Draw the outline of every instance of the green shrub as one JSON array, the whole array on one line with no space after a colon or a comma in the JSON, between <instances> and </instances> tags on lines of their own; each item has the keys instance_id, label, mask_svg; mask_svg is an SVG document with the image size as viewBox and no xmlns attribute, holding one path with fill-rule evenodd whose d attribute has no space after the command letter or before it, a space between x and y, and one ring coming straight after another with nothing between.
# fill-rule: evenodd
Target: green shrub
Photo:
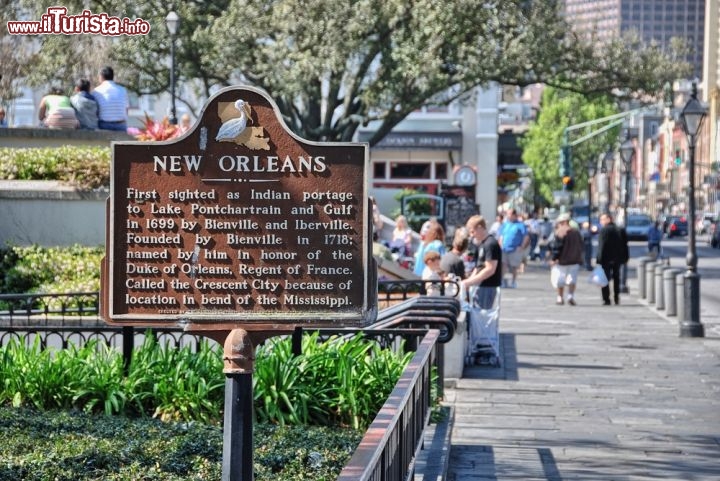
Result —
<instances>
[{"instance_id":1,"label":"green shrub","mask_svg":"<svg viewBox=\"0 0 720 481\"><path fill-rule=\"evenodd\" d=\"M169 423L151 419L132 419L115 416L94 416L75 411L38 411L31 409L10 409L0 407L0 479L34 481L56 480L61 481L88 481L92 480L125 481L151 480L156 481L215 481L221 479L222 427L193 422ZM315 427L283 427L256 423L253 434L255 481L287 481L304 479L335 480L362 437L360 432L346 429Z\"/></svg>"},{"instance_id":2,"label":"green shrub","mask_svg":"<svg viewBox=\"0 0 720 481\"><path fill-rule=\"evenodd\" d=\"M83 147L66 146L57 148L29 148L25 149L9 148L0 148L0 178L10 180L56 180L65 182L79 189L87 190L108 187L110 183L110 149L105 147Z\"/></svg>"},{"instance_id":3,"label":"green shrub","mask_svg":"<svg viewBox=\"0 0 720 481\"><path fill-rule=\"evenodd\" d=\"M26 247L7 247L0 250L0 291L7 293L55 293L78 292L97 292L100 286L100 263L105 251L103 247L85 247L78 245L67 247L43 247L35 245Z\"/></svg>"}]
</instances>

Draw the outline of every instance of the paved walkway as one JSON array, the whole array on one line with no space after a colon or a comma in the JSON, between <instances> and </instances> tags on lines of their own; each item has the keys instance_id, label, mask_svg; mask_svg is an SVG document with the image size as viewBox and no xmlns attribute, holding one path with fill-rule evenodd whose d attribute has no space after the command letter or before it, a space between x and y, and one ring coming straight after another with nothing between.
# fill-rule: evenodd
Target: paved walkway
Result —
<instances>
[{"instance_id":1,"label":"paved walkway","mask_svg":"<svg viewBox=\"0 0 720 481\"><path fill-rule=\"evenodd\" d=\"M635 295L622 295L620 306L601 306L600 290L586 283L583 271L577 294L578 306L555 305L555 295L549 284L549 271L534 264L518 279L519 289L503 291L501 322L502 367L468 367L455 388L446 390L446 398L455 410L447 480L452 481L524 480L571 481L720 480L720 325L706 325L706 339L679 339L677 322L663 316ZM634 278L628 283L632 293L637 291Z\"/></svg>"}]
</instances>

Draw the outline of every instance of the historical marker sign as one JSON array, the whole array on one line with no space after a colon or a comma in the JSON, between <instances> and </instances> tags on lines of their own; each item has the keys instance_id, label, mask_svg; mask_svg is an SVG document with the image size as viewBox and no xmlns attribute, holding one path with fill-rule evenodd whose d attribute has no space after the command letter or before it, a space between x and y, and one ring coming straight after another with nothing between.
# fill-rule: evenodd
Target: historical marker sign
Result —
<instances>
[{"instance_id":1,"label":"historical marker sign","mask_svg":"<svg viewBox=\"0 0 720 481\"><path fill-rule=\"evenodd\" d=\"M226 88L210 99L194 129L175 142L114 142L108 240L103 290L104 310L110 323L151 325L180 323L202 329L202 325L305 325L360 326L372 321L376 310L369 243L366 168L368 149L367 144L307 142L294 136L285 126L273 101L258 89Z\"/></svg>"}]
</instances>

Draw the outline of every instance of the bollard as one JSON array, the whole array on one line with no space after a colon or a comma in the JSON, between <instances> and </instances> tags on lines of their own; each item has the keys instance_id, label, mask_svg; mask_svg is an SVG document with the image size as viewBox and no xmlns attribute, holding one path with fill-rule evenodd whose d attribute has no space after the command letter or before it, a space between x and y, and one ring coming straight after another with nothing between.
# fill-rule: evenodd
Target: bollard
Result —
<instances>
[{"instance_id":1,"label":"bollard","mask_svg":"<svg viewBox=\"0 0 720 481\"><path fill-rule=\"evenodd\" d=\"M663 287L663 272L669 268L663 263L657 263L654 270L655 296L655 302L657 310L664 310L665 308L664 292Z\"/></svg>"},{"instance_id":2,"label":"bollard","mask_svg":"<svg viewBox=\"0 0 720 481\"><path fill-rule=\"evenodd\" d=\"M685 286L684 285L685 280L684 277L684 271L682 271L675 277L676 304L676 314L679 322L685 321L684 320Z\"/></svg>"},{"instance_id":3,"label":"bollard","mask_svg":"<svg viewBox=\"0 0 720 481\"><path fill-rule=\"evenodd\" d=\"M648 261L645 266L645 288L647 301L650 303L655 303L655 291L654 274L654 270L656 262L652 261Z\"/></svg>"},{"instance_id":4,"label":"bollard","mask_svg":"<svg viewBox=\"0 0 720 481\"><path fill-rule=\"evenodd\" d=\"M652 259L648 257L642 257L638 259L637 275L638 281L638 288L641 298L644 299L646 298L646 282L645 267L647 263L652 261Z\"/></svg>"},{"instance_id":5,"label":"bollard","mask_svg":"<svg viewBox=\"0 0 720 481\"><path fill-rule=\"evenodd\" d=\"M675 284L677 275L683 273L683 270L678 268L668 268L663 273L663 282L664 292L665 308L667 316L677 316L676 290Z\"/></svg>"}]
</instances>

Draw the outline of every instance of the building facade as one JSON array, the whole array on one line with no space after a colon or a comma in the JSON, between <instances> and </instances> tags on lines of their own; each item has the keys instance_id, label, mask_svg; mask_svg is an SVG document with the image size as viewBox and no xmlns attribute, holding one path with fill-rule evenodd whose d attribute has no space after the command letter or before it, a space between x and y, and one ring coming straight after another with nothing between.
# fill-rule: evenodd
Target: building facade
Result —
<instances>
[{"instance_id":1,"label":"building facade","mask_svg":"<svg viewBox=\"0 0 720 481\"><path fill-rule=\"evenodd\" d=\"M576 32L586 35L595 34L598 40L609 39L634 29L645 43L655 42L664 47L669 46L671 38L677 37L685 40L691 50L687 59L693 66L693 77L702 78L703 72L703 57L705 34L704 30L706 10L705 0L565 0L565 16ZM707 4L717 4L717 0L711 0Z\"/></svg>"}]
</instances>

